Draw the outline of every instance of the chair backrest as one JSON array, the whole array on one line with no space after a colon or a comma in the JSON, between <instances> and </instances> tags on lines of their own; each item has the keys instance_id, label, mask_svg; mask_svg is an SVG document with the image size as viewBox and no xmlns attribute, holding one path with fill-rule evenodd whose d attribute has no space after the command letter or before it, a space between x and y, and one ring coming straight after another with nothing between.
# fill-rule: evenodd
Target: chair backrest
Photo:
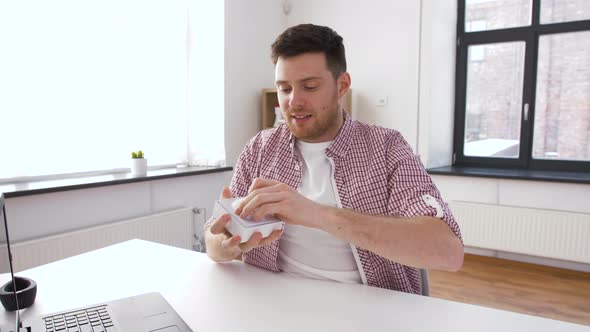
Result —
<instances>
[{"instance_id":1,"label":"chair backrest","mask_svg":"<svg viewBox=\"0 0 590 332\"><path fill-rule=\"evenodd\" d=\"M429 296L429 282L428 271L425 269L420 269L421 278L422 282L422 295L425 296Z\"/></svg>"}]
</instances>

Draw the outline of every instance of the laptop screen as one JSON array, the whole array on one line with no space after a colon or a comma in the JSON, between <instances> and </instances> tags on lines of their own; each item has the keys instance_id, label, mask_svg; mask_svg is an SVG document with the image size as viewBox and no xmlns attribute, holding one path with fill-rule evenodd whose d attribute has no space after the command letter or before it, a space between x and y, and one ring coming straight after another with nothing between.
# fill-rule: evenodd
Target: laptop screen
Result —
<instances>
[{"instance_id":1,"label":"laptop screen","mask_svg":"<svg viewBox=\"0 0 590 332\"><path fill-rule=\"evenodd\" d=\"M10 250L10 244L9 237L7 220L6 215L5 202L3 194L0 194L0 273L10 273L12 280L13 285L15 284L14 279L14 275L12 265L12 256ZM19 310L17 309L15 317L15 331L17 331L19 326ZM14 296L18 309L18 303L16 293L16 287L11 287L14 291Z\"/></svg>"}]
</instances>

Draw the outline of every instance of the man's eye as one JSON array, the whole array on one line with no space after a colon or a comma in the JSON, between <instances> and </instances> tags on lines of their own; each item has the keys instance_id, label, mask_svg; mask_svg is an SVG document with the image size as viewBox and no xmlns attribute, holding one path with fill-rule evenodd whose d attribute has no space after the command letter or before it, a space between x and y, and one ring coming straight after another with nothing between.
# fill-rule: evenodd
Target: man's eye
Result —
<instances>
[{"instance_id":1,"label":"man's eye","mask_svg":"<svg viewBox=\"0 0 590 332\"><path fill-rule=\"evenodd\" d=\"M287 93L291 91L291 88L285 87L280 87L279 90L281 92Z\"/></svg>"},{"instance_id":2,"label":"man's eye","mask_svg":"<svg viewBox=\"0 0 590 332\"><path fill-rule=\"evenodd\" d=\"M305 88L304 86L305 90L312 91L318 88L318 86L305 86Z\"/></svg>"}]
</instances>

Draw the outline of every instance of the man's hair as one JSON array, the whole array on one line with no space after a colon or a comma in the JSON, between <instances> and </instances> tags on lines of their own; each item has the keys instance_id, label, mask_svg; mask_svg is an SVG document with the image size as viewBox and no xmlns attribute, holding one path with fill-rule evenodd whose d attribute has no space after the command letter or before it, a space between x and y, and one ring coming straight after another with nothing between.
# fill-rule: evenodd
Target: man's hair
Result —
<instances>
[{"instance_id":1,"label":"man's hair","mask_svg":"<svg viewBox=\"0 0 590 332\"><path fill-rule=\"evenodd\" d=\"M272 45L272 51L271 55L273 63L275 66L280 57L288 58L306 53L323 53L326 57L327 66L336 80L344 72L346 72L346 66L345 50L342 37L329 27L310 24L302 24L289 28L279 35Z\"/></svg>"}]
</instances>

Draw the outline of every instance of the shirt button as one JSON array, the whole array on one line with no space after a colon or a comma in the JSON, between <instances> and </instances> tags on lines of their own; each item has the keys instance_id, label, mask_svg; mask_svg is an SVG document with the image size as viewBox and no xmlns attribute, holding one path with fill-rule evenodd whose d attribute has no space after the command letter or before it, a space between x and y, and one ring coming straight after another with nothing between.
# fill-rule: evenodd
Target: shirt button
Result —
<instances>
[{"instance_id":1,"label":"shirt button","mask_svg":"<svg viewBox=\"0 0 590 332\"><path fill-rule=\"evenodd\" d=\"M300 166L299 168L299 165L295 165L295 170L299 170Z\"/></svg>"}]
</instances>

